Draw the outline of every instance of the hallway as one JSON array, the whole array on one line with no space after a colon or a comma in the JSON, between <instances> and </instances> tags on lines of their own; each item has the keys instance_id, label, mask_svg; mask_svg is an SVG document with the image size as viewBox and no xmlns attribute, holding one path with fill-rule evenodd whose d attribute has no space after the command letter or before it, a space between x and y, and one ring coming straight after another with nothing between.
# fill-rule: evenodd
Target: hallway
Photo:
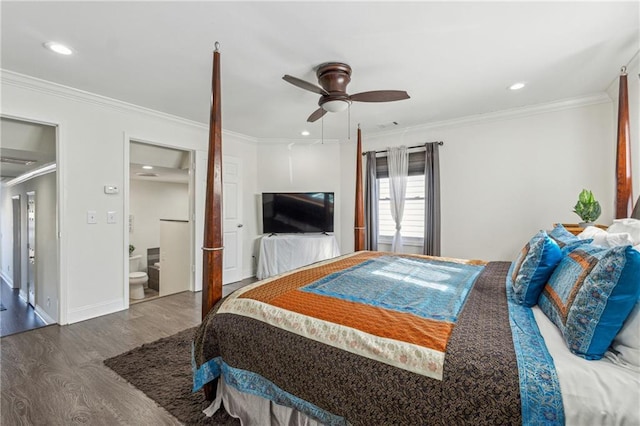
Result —
<instances>
[{"instance_id":1,"label":"hallway","mask_svg":"<svg viewBox=\"0 0 640 426\"><path fill-rule=\"evenodd\" d=\"M0 302L5 309L0 312L0 337L4 337L10 335L42 327L47 326L42 319L35 314L34 308L29 305L19 297L19 289L11 289L3 279L0 283L1 292L0 295Z\"/></svg>"}]
</instances>

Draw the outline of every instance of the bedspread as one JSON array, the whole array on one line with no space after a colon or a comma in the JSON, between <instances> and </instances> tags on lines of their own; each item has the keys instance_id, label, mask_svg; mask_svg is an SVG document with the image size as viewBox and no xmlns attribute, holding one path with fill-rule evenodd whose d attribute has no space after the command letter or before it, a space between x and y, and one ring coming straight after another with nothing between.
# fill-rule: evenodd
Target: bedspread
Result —
<instances>
[{"instance_id":1,"label":"bedspread","mask_svg":"<svg viewBox=\"0 0 640 426\"><path fill-rule=\"evenodd\" d=\"M323 265L307 268L250 288L233 297L233 303L221 302L214 308L198 331L194 347L194 390L223 374L226 382L240 390L262 396L280 404L297 409L326 424L521 424L522 411L518 362L513 342L505 286L508 263L494 262L482 267L460 262L461 267L450 271L461 284L453 298L433 302L433 295L427 298L437 305L438 309L426 308L423 303L405 303L370 293L384 291L384 285L355 291L353 285L347 290L336 280L340 271L354 272L345 279L359 281L357 272L367 267L373 257L388 263L385 254L362 252ZM406 356L376 354L380 342L400 348L397 352ZM434 280L435 269L429 282L438 284L435 294L448 292L445 281ZM317 299L329 296L337 302L338 308L326 306ZM384 313L382 325L373 319L373 314ZM365 344L353 337L358 333L370 340ZM269 315L271 309L294 316ZM405 308L404 312L386 305L397 303ZM336 321L338 328L324 327L329 320ZM442 353L442 358L435 361L429 354ZM290 296L294 291L304 302ZM410 272L408 280L417 279ZM414 257L400 256L411 261ZM424 278L425 271L417 271ZM398 296L408 293L406 288Z\"/></svg>"}]
</instances>

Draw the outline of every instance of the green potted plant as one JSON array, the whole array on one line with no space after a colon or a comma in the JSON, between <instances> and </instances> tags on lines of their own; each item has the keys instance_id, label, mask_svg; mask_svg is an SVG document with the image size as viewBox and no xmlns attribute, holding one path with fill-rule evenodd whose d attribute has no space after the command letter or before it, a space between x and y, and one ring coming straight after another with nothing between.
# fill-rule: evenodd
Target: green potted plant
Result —
<instances>
[{"instance_id":1,"label":"green potted plant","mask_svg":"<svg viewBox=\"0 0 640 426\"><path fill-rule=\"evenodd\" d=\"M129 244L129 253L130 257L131 255L135 250L135 246L131 244Z\"/></svg>"},{"instance_id":2,"label":"green potted plant","mask_svg":"<svg viewBox=\"0 0 640 426\"><path fill-rule=\"evenodd\" d=\"M601 213L601 207L598 201L597 202L591 191L583 189L579 195L578 200L573 210L583 221L579 226L585 227L593 224L597 220Z\"/></svg>"}]
</instances>

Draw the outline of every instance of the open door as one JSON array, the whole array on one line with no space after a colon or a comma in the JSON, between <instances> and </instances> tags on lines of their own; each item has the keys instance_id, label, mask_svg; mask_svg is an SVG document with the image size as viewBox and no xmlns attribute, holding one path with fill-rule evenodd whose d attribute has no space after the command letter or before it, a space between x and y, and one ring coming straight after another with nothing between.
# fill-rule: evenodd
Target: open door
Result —
<instances>
[{"instance_id":1,"label":"open door","mask_svg":"<svg viewBox=\"0 0 640 426\"><path fill-rule=\"evenodd\" d=\"M36 254L36 243L35 239L36 231L36 220L35 197L35 192L27 192L27 252L28 256L27 269L27 285L28 303L35 308L36 304L36 263L37 259Z\"/></svg>"},{"instance_id":2,"label":"open door","mask_svg":"<svg viewBox=\"0 0 640 426\"><path fill-rule=\"evenodd\" d=\"M20 195L12 196L12 204L13 214L12 218L13 222L13 265L12 288L21 288L22 274L22 234L21 230L22 226L22 218L21 199Z\"/></svg>"}]
</instances>

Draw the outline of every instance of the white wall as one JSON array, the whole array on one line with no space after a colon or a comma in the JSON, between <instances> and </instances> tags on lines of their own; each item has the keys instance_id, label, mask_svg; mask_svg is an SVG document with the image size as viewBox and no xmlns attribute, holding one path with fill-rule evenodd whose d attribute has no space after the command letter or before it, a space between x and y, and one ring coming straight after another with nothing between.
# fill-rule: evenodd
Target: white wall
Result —
<instances>
[{"instance_id":1,"label":"white wall","mask_svg":"<svg viewBox=\"0 0 640 426\"><path fill-rule=\"evenodd\" d=\"M444 140L444 146L440 147L442 238L442 256L494 260L509 260L538 229L550 229L555 222L576 223L580 219L571 211L582 188L591 189L602 205L603 212L599 222L606 224L611 222L613 214L615 142L613 137L612 104L606 97L596 97L581 104L573 102L490 115L437 126L417 128L401 133L369 137L363 134L363 150L383 150L388 146L415 145L429 141ZM353 250L353 233L344 232L342 243L343 251ZM343 193L353 194L353 171L343 181ZM353 217L352 209L343 213L344 229L350 228Z\"/></svg>"},{"instance_id":2,"label":"white wall","mask_svg":"<svg viewBox=\"0 0 640 426\"><path fill-rule=\"evenodd\" d=\"M21 225L22 252L21 285L20 292L26 300L27 294L27 226L26 222L27 208L27 192L35 191L36 217L36 229L35 238L37 259L34 279L36 286L36 311L42 315L48 322L56 322L58 318L58 252L56 232L56 172L41 176L11 187L3 185L1 195L2 217L1 221L2 247L2 273L6 280L13 279L13 230L12 197L20 194L21 211L23 218Z\"/></svg>"},{"instance_id":3,"label":"white wall","mask_svg":"<svg viewBox=\"0 0 640 426\"><path fill-rule=\"evenodd\" d=\"M25 119L57 124L59 128L59 161L61 213L60 222L61 237L60 264L60 323L71 323L120 310L125 308L125 260L128 255L124 192L112 195L104 194L103 185L114 185L125 189L126 146L129 138L198 151L206 156L208 140L208 126L94 95L2 70L2 110L4 114ZM238 155L248 157L247 164L255 163L255 146L248 144ZM98 214L98 223L93 225L86 224L86 212L94 209ZM106 211L117 211L118 224L106 224ZM202 228L203 209L196 211L196 231ZM193 252L200 253L202 237L197 234ZM196 181L202 181L205 169L196 169ZM196 271L201 270L202 256L196 256ZM196 199L204 198L202 193L196 193Z\"/></svg>"},{"instance_id":4,"label":"white wall","mask_svg":"<svg viewBox=\"0 0 640 426\"><path fill-rule=\"evenodd\" d=\"M566 102L464 119L411 129L402 133L363 137L363 150L383 149L387 146L444 140L441 155L443 255L494 260L511 258L534 232L555 222L575 222L579 219L571 212L580 189L592 189L604 207L600 223L611 222L613 212L615 138L612 102L597 96L587 100ZM124 265L127 237L124 194L105 195L103 185L124 186L127 141L131 138L196 151L196 214L194 251L196 255L196 286L201 285L201 255L204 197L203 188L208 132L207 126L11 73L2 72L2 109L5 114L59 125L59 165L61 201L60 302L60 323L74 322L122 309L126 306ZM333 191L336 195L335 231L342 253L353 251L353 224L355 140L320 144L258 142L245 136L224 132L223 154L241 158L243 162L244 208L243 276L252 276L259 223L259 193L267 191ZM99 223L95 225L86 224L86 210L97 210ZM118 224L106 224L106 211L118 211ZM634 179L637 185L639 167L634 168Z\"/></svg>"},{"instance_id":5,"label":"white wall","mask_svg":"<svg viewBox=\"0 0 640 426\"><path fill-rule=\"evenodd\" d=\"M188 185L179 183L159 182L132 179L130 183L129 208L130 213L133 217L133 231L129 235L129 243L134 245L136 249L133 254L143 255L140 263L142 270L146 270L147 260L147 248L160 247L160 219L189 220L189 198Z\"/></svg>"},{"instance_id":6,"label":"white wall","mask_svg":"<svg viewBox=\"0 0 640 426\"><path fill-rule=\"evenodd\" d=\"M261 201L259 195L263 192L335 192L334 196L337 201L334 207L334 232L336 239L340 242L342 212L343 208L341 195L342 187L341 181L342 173L340 158L341 152L341 143L333 141L325 141L325 143L274 143L274 142L258 144L258 190L253 202L261 209ZM258 232L262 232L262 224L258 223Z\"/></svg>"}]
</instances>

